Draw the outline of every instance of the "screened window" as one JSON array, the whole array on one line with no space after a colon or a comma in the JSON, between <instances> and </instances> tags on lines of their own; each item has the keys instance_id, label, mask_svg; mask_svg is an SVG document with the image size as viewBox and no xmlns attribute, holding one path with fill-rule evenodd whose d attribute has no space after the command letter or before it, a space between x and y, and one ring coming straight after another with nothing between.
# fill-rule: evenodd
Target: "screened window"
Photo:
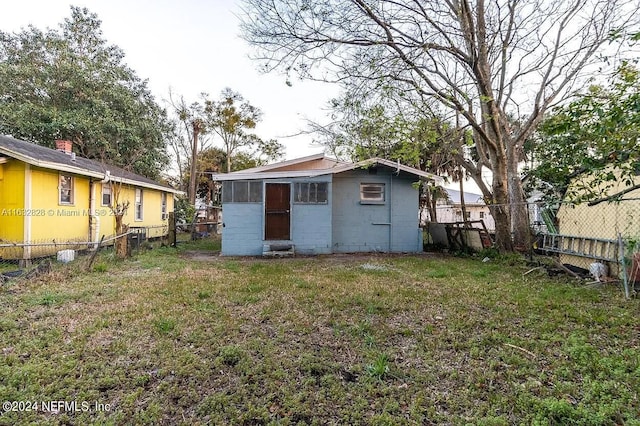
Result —
<instances>
[{"instance_id":1,"label":"screened window","mask_svg":"<svg viewBox=\"0 0 640 426\"><path fill-rule=\"evenodd\" d=\"M224 181L222 185L222 202L224 203L228 203L232 202L233 196L233 182L229 181Z\"/></svg>"},{"instance_id":2,"label":"screened window","mask_svg":"<svg viewBox=\"0 0 640 426\"><path fill-rule=\"evenodd\" d=\"M167 210L167 193L163 192L161 195L161 209L162 219L164 220L165 216L166 218Z\"/></svg>"},{"instance_id":3,"label":"screened window","mask_svg":"<svg viewBox=\"0 0 640 426\"><path fill-rule=\"evenodd\" d=\"M294 203L317 204L322 204L327 203L328 191L328 182L301 182L299 183L295 183L294 188Z\"/></svg>"},{"instance_id":4,"label":"screened window","mask_svg":"<svg viewBox=\"0 0 640 426\"><path fill-rule=\"evenodd\" d=\"M102 200L101 205L104 206L111 206L112 196L112 188L110 183L103 183L102 186Z\"/></svg>"},{"instance_id":5,"label":"screened window","mask_svg":"<svg viewBox=\"0 0 640 426\"><path fill-rule=\"evenodd\" d=\"M378 203L384 203L385 199L385 185L381 183L361 183L360 186L360 199L361 203L369 203L373 204Z\"/></svg>"},{"instance_id":6,"label":"screened window","mask_svg":"<svg viewBox=\"0 0 640 426\"><path fill-rule=\"evenodd\" d=\"M222 187L223 197L222 195L223 203L244 203L248 202L253 203L262 202L262 181L224 181Z\"/></svg>"},{"instance_id":7,"label":"screened window","mask_svg":"<svg viewBox=\"0 0 640 426\"><path fill-rule=\"evenodd\" d=\"M135 192L135 220L139 221L143 220L143 193L142 189L136 187Z\"/></svg>"},{"instance_id":8,"label":"screened window","mask_svg":"<svg viewBox=\"0 0 640 426\"><path fill-rule=\"evenodd\" d=\"M73 204L74 198L74 181L72 176L68 175L60 174L59 177L59 204Z\"/></svg>"}]
</instances>

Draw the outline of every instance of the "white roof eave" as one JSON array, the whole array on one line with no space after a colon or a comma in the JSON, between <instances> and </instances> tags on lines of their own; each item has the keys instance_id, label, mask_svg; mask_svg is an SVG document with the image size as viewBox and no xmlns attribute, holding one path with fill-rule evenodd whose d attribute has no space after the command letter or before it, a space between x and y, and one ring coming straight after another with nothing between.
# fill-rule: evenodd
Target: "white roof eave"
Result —
<instances>
[{"instance_id":1,"label":"white roof eave","mask_svg":"<svg viewBox=\"0 0 640 426\"><path fill-rule=\"evenodd\" d=\"M244 173L240 171L229 173L212 174L210 179L220 182L238 180L284 179L289 178L313 177L327 175L333 175L366 166L368 164L372 164L370 160L366 160L358 163L347 164L329 169L317 170L302 170L278 172L250 172ZM411 174L418 177L434 181L437 185L443 185L444 179L439 176L406 166L401 165L399 166L395 163L385 160L384 162L378 161L376 162L391 168L396 168L400 171Z\"/></svg>"},{"instance_id":2,"label":"white roof eave","mask_svg":"<svg viewBox=\"0 0 640 426\"><path fill-rule=\"evenodd\" d=\"M37 167L65 172L90 177L101 179L101 180L105 178L105 173L101 173L85 169L85 168L72 166L58 163L54 163L40 160L30 157L5 149L11 157L23 162ZM111 181L136 186L168 192L176 194L183 194L183 192L175 189L149 183L123 178L116 176L111 176Z\"/></svg>"},{"instance_id":3,"label":"white roof eave","mask_svg":"<svg viewBox=\"0 0 640 426\"><path fill-rule=\"evenodd\" d=\"M231 173L215 174L211 175L212 180L217 181L251 180L274 179L290 178L311 177L336 174L376 164L381 164L387 167L410 174L418 177L434 181L438 185L444 184L444 179L439 176L410 167L387 160L379 158L375 158L355 163L351 163L338 166L329 169L271 172L267 171L263 172L257 172L250 169L247 171L239 171Z\"/></svg>"}]
</instances>

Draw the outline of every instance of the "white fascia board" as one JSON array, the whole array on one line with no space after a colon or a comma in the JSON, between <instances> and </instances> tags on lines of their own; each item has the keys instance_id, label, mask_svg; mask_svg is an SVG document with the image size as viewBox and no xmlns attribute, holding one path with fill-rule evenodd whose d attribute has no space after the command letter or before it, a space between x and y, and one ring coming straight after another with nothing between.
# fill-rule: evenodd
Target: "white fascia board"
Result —
<instances>
[{"instance_id":1,"label":"white fascia board","mask_svg":"<svg viewBox=\"0 0 640 426\"><path fill-rule=\"evenodd\" d=\"M53 163L45 161L38 160L31 157L27 157L20 154L14 153L9 154L16 159L37 167L56 170L87 176L89 177L104 178L104 173L100 173L88 170L80 167L76 167L57 163Z\"/></svg>"},{"instance_id":2,"label":"white fascia board","mask_svg":"<svg viewBox=\"0 0 640 426\"><path fill-rule=\"evenodd\" d=\"M172 193L183 196L184 192L176 189L165 187L160 185L156 185L144 182L137 181L124 178L121 178L117 176L111 175L109 181L134 186L158 190L164 192ZM101 176L104 178L104 175Z\"/></svg>"},{"instance_id":3,"label":"white fascia board","mask_svg":"<svg viewBox=\"0 0 640 426\"><path fill-rule=\"evenodd\" d=\"M430 180L433 180L436 184L441 185L444 183L444 179L441 177L421 170L380 158L373 158L339 167L333 169L334 174L342 172L370 166L376 164L380 164L390 168L400 170L410 174Z\"/></svg>"},{"instance_id":4,"label":"white fascia board","mask_svg":"<svg viewBox=\"0 0 640 426\"><path fill-rule=\"evenodd\" d=\"M11 157L37 167L65 172L71 173L84 176L97 178L101 180L105 178L105 173L101 173L85 169L81 167L77 167L56 163L42 161L17 153L4 149ZM120 183L168 192L176 194L180 194L184 192L178 190L162 186L119 177L111 175L111 180Z\"/></svg>"},{"instance_id":5,"label":"white fascia board","mask_svg":"<svg viewBox=\"0 0 640 426\"><path fill-rule=\"evenodd\" d=\"M312 177L333 174L333 169L331 170L316 170L294 171L252 173L244 173L238 172L223 174L211 174L211 180L216 181L252 180L273 179L285 178Z\"/></svg>"},{"instance_id":6,"label":"white fascia board","mask_svg":"<svg viewBox=\"0 0 640 426\"><path fill-rule=\"evenodd\" d=\"M324 175L331 175L340 173L375 164L381 164L390 168L395 168L404 172L420 177L431 180L440 185L444 183L444 179L439 176L410 167L390 161L378 158L374 158L356 163L351 163L342 165L329 169L294 171L270 172L239 171L231 173L215 174L211 174L211 179L216 181L253 180L287 178L314 177Z\"/></svg>"}]
</instances>

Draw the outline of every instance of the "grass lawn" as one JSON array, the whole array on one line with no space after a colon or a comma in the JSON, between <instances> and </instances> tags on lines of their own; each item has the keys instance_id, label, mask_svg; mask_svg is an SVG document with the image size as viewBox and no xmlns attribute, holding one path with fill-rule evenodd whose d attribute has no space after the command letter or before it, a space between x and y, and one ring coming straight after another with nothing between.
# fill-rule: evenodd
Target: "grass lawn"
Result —
<instances>
[{"instance_id":1,"label":"grass lawn","mask_svg":"<svg viewBox=\"0 0 640 426\"><path fill-rule=\"evenodd\" d=\"M527 424L640 425L640 300L625 301L622 292L614 286L595 288L531 273L522 275L528 268L497 260L485 263L477 259L436 256L335 256L287 259L230 259L196 255L189 251L199 246L183 244L179 250L164 248L147 251L126 262L113 262L105 253L87 274L77 265L57 266L51 276L33 282L4 284L0 292L0 399L40 404L32 411L0 413L1 425L28 424L365 424L369 425L426 424L512 425ZM70 405L55 406L49 402L62 401Z\"/></svg>"}]
</instances>

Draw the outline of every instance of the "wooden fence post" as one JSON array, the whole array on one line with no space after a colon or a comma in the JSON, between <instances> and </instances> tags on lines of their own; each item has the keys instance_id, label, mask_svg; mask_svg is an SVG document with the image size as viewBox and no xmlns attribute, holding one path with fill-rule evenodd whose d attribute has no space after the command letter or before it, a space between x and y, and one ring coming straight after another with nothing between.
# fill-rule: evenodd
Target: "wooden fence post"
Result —
<instances>
[{"instance_id":1,"label":"wooden fence post","mask_svg":"<svg viewBox=\"0 0 640 426\"><path fill-rule=\"evenodd\" d=\"M168 240L169 246L176 247L177 238L176 231L176 227L175 214L174 212L170 212L168 216L168 224L169 228L168 233Z\"/></svg>"}]
</instances>

